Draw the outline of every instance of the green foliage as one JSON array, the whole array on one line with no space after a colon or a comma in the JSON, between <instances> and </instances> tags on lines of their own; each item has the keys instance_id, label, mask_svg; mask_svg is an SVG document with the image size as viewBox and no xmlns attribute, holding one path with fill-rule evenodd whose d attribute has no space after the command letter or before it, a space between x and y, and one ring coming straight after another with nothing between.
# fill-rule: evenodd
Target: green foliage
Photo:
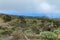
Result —
<instances>
[{"instance_id":1,"label":"green foliage","mask_svg":"<svg viewBox=\"0 0 60 40\"><path fill-rule=\"evenodd\" d=\"M38 34L33 34L35 33L32 34L31 32L30 34L26 34L27 37L30 38L39 39L40 37L40 35Z\"/></svg>"},{"instance_id":2,"label":"green foliage","mask_svg":"<svg viewBox=\"0 0 60 40\"><path fill-rule=\"evenodd\" d=\"M3 19L5 22L11 21L11 16L7 15L5 15L4 14Z\"/></svg>"},{"instance_id":3,"label":"green foliage","mask_svg":"<svg viewBox=\"0 0 60 40\"><path fill-rule=\"evenodd\" d=\"M32 31L36 33L37 34L41 33L40 32L39 28L38 30L37 27L32 27Z\"/></svg>"},{"instance_id":4,"label":"green foliage","mask_svg":"<svg viewBox=\"0 0 60 40\"><path fill-rule=\"evenodd\" d=\"M59 28L53 31L55 32L53 33L60 34L60 28Z\"/></svg>"},{"instance_id":5,"label":"green foliage","mask_svg":"<svg viewBox=\"0 0 60 40\"><path fill-rule=\"evenodd\" d=\"M52 32L46 31L40 33L40 38L46 40L55 40L56 36L56 34Z\"/></svg>"},{"instance_id":6,"label":"green foliage","mask_svg":"<svg viewBox=\"0 0 60 40\"><path fill-rule=\"evenodd\" d=\"M56 40L60 40L60 28L57 29L53 31L56 35L56 37L57 35Z\"/></svg>"},{"instance_id":7,"label":"green foliage","mask_svg":"<svg viewBox=\"0 0 60 40\"><path fill-rule=\"evenodd\" d=\"M12 29L10 30L11 29L6 30L8 29L4 30L4 34L5 32L10 35L13 31Z\"/></svg>"},{"instance_id":8,"label":"green foliage","mask_svg":"<svg viewBox=\"0 0 60 40\"><path fill-rule=\"evenodd\" d=\"M11 15L11 16L10 15L0 15L0 18L2 18L5 22L9 24L6 26L6 24L2 24L4 27L3 27L0 25L1 27L0 27L0 35L2 35L2 33L4 33L6 32L9 34L13 33L13 35L16 35L17 34L17 31L19 31L22 30L23 32L26 32L26 34L28 37L30 37L30 38L41 38L42 40L60 40L60 19L55 19L55 18L52 19L52 18L49 18L44 16L43 17L29 17L27 16L26 18L25 16L13 16ZM51 29L50 31L47 30ZM53 27L51 27L53 25ZM59 28L58 30L57 28ZM15 32L16 34L14 34ZM29 32L30 34L28 34ZM13 31L16 31L16 32ZM20 33L18 34L19 35ZM13 27L11 28L11 27ZM53 30L51 31L51 30ZM12 21L11 21L12 20ZM6 26L6 27L5 26ZM52 29L53 28L53 29ZM13 33L14 32L14 33Z\"/></svg>"},{"instance_id":9,"label":"green foliage","mask_svg":"<svg viewBox=\"0 0 60 40\"><path fill-rule=\"evenodd\" d=\"M4 33L4 30L0 30L0 36L1 38L3 31Z\"/></svg>"},{"instance_id":10,"label":"green foliage","mask_svg":"<svg viewBox=\"0 0 60 40\"><path fill-rule=\"evenodd\" d=\"M21 23L26 23L25 18L23 16L19 16L18 18L20 22L21 20Z\"/></svg>"}]
</instances>

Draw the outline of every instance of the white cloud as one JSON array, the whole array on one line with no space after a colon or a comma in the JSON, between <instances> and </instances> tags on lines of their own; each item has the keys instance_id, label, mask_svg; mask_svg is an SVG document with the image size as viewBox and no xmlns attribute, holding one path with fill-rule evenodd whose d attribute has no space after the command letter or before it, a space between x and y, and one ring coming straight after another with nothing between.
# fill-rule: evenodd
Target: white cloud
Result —
<instances>
[{"instance_id":1,"label":"white cloud","mask_svg":"<svg viewBox=\"0 0 60 40\"><path fill-rule=\"evenodd\" d=\"M58 13L59 15L60 11L60 0L0 0L0 10L3 10L1 11L6 10L13 10L18 11L22 13L29 12L29 13L38 12L36 13L41 12L42 12L46 14L48 13L49 14L53 13L54 15Z\"/></svg>"},{"instance_id":2,"label":"white cloud","mask_svg":"<svg viewBox=\"0 0 60 40\"><path fill-rule=\"evenodd\" d=\"M51 10L51 6L47 3L43 2L44 3L41 3L39 7L40 7L42 11L47 12Z\"/></svg>"},{"instance_id":3,"label":"white cloud","mask_svg":"<svg viewBox=\"0 0 60 40\"><path fill-rule=\"evenodd\" d=\"M0 0L0 10L15 10L24 12L25 11L30 12L28 11L32 12L37 11L42 11L40 10L44 11L42 12L47 11L47 12L53 9L51 4L52 3L47 0ZM51 1L52 1L53 0L51 0ZM49 3L48 4L48 2L49 2ZM54 3L54 2L53 1L53 3Z\"/></svg>"}]
</instances>

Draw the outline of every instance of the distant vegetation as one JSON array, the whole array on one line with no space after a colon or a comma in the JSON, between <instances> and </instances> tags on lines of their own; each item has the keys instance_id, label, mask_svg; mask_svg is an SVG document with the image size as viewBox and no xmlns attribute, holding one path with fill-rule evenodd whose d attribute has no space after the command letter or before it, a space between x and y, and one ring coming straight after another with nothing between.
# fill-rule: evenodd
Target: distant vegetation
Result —
<instances>
[{"instance_id":1,"label":"distant vegetation","mask_svg":"<svg viewBox=\"0 0 60 40\"><path fill-rule=\"evenodd\" d=\"M19 40L20 39L23 40L23 39L28 40L28 39L40 39L40 40L60 40L60 19L57 18L49 18L45 16L42 16L42 17L30 17L30 16L13 16L13 15L5 15L5 14L0 14L0 19L2 19L4 22L0 23L0 37L2 37L2 35L5 35L6 36L6 35L9 35L9 40ZM1 21L1 20L0 21Z\"/></svg>"}]
</instances>

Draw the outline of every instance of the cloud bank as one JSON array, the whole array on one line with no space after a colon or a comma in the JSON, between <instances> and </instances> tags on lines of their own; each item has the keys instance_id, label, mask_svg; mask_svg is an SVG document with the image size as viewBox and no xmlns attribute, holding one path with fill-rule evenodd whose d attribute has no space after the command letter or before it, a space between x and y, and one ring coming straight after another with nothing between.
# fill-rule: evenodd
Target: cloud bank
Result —
<instances>
[{"instance_id":1,"label":"cloud bank","mask_svg":"<svg viewBox=\"0 0 60 40\"><path fill-rule=\"evenodd\" d=\"M60 0L0 0L0 12L2 12L14 14L14 13L17 14L15 13L22 14L35 14L33 13L40 14L46 14L48 16L52 16L56 17L56 15L60 16L59 13L60 15Z\"/></svg>"}]
</instances>

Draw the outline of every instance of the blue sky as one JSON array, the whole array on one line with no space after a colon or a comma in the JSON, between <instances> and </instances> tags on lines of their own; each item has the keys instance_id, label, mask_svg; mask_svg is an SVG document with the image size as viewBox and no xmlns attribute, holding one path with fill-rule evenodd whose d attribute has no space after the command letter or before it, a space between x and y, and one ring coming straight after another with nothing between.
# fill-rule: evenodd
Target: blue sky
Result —
<instances>
[{"instance_id":1,"label":"blue sky","mask_svg":"<svg viewBox=\"0 0 60 40\"><path fill-rule=\"evenodd\" d=\"M0 12L3 13L15 15L19 15L32 16L42 16L55 17L59 18L60 16L60 0L0 0Z\"/></svg>"}]
</instances>

